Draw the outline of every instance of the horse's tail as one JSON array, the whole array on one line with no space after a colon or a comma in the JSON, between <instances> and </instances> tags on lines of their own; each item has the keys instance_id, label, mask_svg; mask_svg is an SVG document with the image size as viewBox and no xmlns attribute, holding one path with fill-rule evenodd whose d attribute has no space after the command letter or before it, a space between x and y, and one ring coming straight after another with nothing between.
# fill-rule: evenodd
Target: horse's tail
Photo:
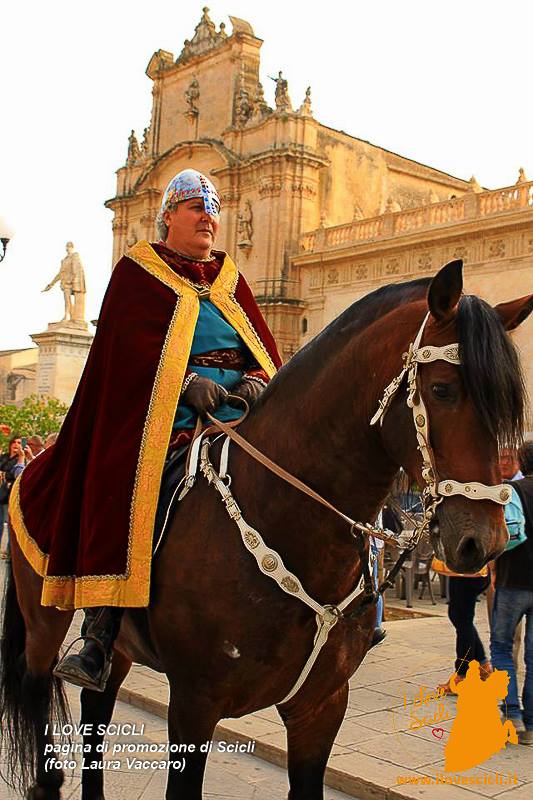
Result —
<instances>
[{"instance_id":1,"label":"horse's tail","mask_svg":"<svg viewBox=\"0 0 533 800\"><path fill-rule=\"evenodd\" d=\"M38 738L43 739L37 721L43 715L56 721L62 727L69 719L68 704L60 678L49 676L31 677L26 672L25 652L26 628L18 601L12 568L9 563L2 608L3 615L0 645L0 750L6 760L5 775L0 770L0 776L12 787L24 794L35 778L38 749Z\"/></svg>"}]
</instances>

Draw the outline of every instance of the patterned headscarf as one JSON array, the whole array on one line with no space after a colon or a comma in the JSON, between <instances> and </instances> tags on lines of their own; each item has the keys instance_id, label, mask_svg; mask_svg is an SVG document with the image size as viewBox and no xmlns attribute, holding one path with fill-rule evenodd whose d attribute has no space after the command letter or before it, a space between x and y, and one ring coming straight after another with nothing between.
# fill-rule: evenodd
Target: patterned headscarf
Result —
<instances>
[{"instance_id":1,"label":"patterned headscarf","mask_svg":"<svg viewBox=\"0 0 533 800\"><path fill-rule=\"evenodd\" d=\"M218 217L220 213L220 198L214 185L206 176L194 169L187 169L178 173L169 183L164 193L160 213L160 217L171 206L183 201L193 198L200 197L203 201L205 210L207 214L214 217Z\"/></svg>"}]
</instances>

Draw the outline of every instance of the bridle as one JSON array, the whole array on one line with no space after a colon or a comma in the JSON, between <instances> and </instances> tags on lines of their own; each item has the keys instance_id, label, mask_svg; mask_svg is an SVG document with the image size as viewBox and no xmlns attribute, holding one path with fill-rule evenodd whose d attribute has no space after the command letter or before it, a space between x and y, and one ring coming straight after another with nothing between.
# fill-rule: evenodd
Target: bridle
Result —
<instances>
[{"instance_id":1,"label":"bridle","mask_svg":"<svg viewBox=\"0 0 533 800\"><path fill-rule=\"evenodd\" d=\"M501 505L507 504L511 498L511 492L506 483L490 486L474 481L464 483L451 479L439 481L429 434L429 417L420 388L417 365L442 360L455 365L461 364L458 342L442 346L421 345L422 336L430 315L428 311L414 340L409 346L408 352L403 354L404 365L402 370L385 389L376 412L370 421L371 427L378 422L382 425L384 417L406 374L407 376L407 405L412 411L418 449L422 459L421 473L424 484L421 497L423 511L421 520L415 525L411 539L407 545L409 550L414 548L423 534L428 531L429 525L439 503L446 497L460 495L472 500L490 500Z\"/></svg>"},{"instance_id":2,"label":"bridle","mask_svg":"<svg viewBox=\"0 0 533 800\"><path fill-rule=\"evenodd\" d=\"M416 546L423 534L428 532L430 522L438 505L445 497L460 495L472 500L490 500L504 506L511 498L510 488L504 484L490 486L473 481L465 483L448 479L439 482L429 436L429 416L423 400L418 378L418 365L443 360L456 365L461 364L458 343L442 346L420 345L429 316L429 312L403 358L403 369L385 389L376 412L370 421L370 425L382 424L385 415L405 376L407 376L407 405L412 409L418 447L422 460L422 477L424 484L421 497L423 513L420 520L414 520L414 531L397 535L374 525L355 521L338 509L312 489L264 455L239 434L231 424L225 424L208 413L211 426L198 433L191 446L186 472L178 499L182 499L195 483L198 468L220 495L228 514L239 529L244 546L254 557L261 572L276 581L281 590L298 598L315 612L317 628L313 649L298 679L290 691L278 704L288 702L302 686L327 639L330 631L341 618L347 619L357 617L392 584L407 557ZM230 489L231 477L228 471L229 447L232 441L273 473L335 513L348 523L355 539L362 565L362 577L353 591L342 601L333 605L321 605L307 593L296 575L287 570L280 555L266 544L258 531L246 521ZM401 552L396 562L376 592L372 584L369 561L366 556L363 533L400 546ZM210 443L206 436L218 431L225 435L221 450L219 470L215 469L209 457ZM345 614L345 609L363 593L363 598L354 611Z\"/></svg>"}]
</instances>

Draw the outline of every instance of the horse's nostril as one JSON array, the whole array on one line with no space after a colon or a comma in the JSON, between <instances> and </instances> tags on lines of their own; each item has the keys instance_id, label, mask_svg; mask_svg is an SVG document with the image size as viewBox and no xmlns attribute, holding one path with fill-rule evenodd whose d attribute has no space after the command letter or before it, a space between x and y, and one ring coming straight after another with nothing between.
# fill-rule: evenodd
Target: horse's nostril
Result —
<instances>
[{"instance_id":1,"label":"horse's nostril","mask_svg":"<svg viewBox=\"0 0 533 800\"><path fill-rule=\"evenodd\" d=\"M482 563L484 555L484 551L474 537L470 536L464 536L459 543L457 550L458 556L464 563L466 565Z\"/></svg>"}]
</instances>

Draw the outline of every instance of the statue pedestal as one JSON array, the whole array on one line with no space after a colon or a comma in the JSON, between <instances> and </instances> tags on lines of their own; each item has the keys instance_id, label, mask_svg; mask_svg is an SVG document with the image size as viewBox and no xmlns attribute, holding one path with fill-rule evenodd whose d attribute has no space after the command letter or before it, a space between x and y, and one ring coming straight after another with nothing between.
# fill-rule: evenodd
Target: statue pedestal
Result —
<instances>
[{"instance_id":1,"label":"statue pedestal","mask_svg":"<svg viewBox=\"0 0 533 800\"><path fill-rule=\"evenodd\" d=\"M64 321L55 323L49 323L47 331L31 335L32 340L36 343L39 349L38 355L36 389L37 393L57 399L67 404L71 403L75 393L94 337L88 330L88 324L83 321Z\"/></svg>"}]
</instances>

